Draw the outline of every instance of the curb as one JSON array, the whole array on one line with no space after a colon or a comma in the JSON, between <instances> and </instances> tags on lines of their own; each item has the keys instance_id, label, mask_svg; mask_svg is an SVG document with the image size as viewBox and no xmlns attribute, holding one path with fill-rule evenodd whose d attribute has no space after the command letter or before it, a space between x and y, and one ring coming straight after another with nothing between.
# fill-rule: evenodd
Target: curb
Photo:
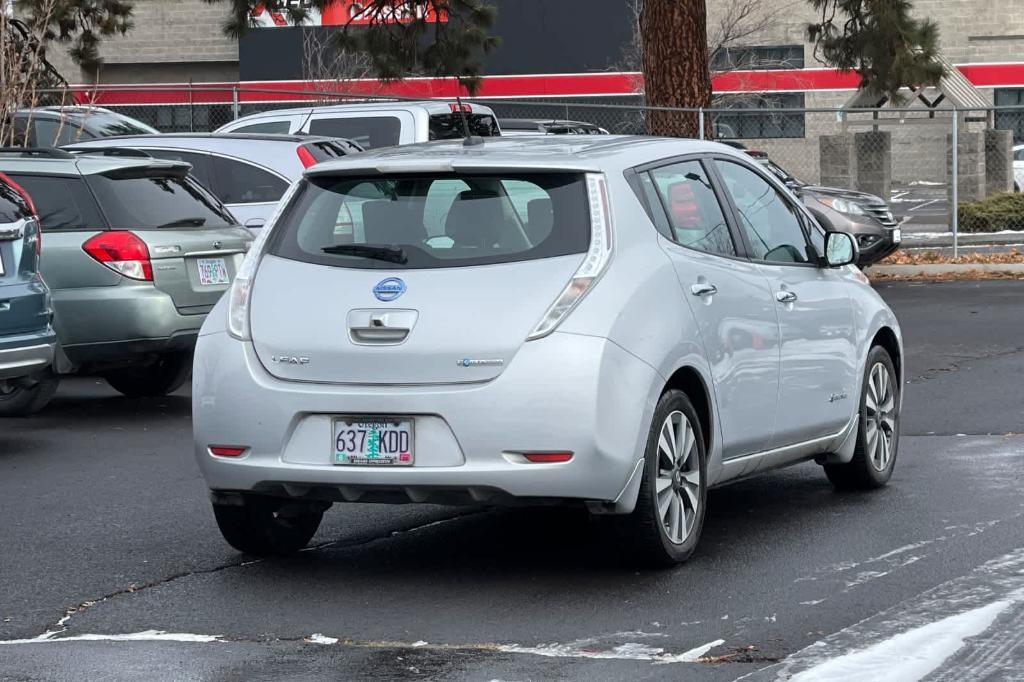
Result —
<instances>
[{"instance_id":1,"label":"curb","mask_svg":"<svg viewBox=\"0 0 1024 682\"><path fill-rule=\"evenodd\" d=\"M959 233L958 240L960 246L996 246L1019 245L1024 244L1024 231L1018 232L982 233ZM929 235L925 236L905 232L901 248L908 249L948 248L953 246L953 240L951 232L940 236Z\"/></svg>"},{"instance_id":2,"label":"curb","mask_svg":"<svg viewBox=\"0 0 1024 682\"><path fill-rule=\"evenodd\" d=\"M935 264L913 265L878 265L870 267L866 272L869 277L874 275L911 277L916 276L935 276L940 275L963 274L974 272L985 273L1003 273L1024 275L1024 263L1008 263L1004 264Z\"/></svg>"}]
</instances>

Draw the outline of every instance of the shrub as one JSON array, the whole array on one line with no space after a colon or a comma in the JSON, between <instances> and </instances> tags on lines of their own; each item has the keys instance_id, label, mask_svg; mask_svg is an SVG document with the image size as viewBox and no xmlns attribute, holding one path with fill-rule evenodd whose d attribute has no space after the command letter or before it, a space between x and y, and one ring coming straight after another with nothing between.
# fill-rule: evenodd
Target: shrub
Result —
<instances>
[{"instance_id":1,"label":"shrub","mask_svg":"<svg viewBox=\"0 0 1024 682\"><path fill-rule=\"evenodd\" d=\"M959 208L959 229L964 232L995 232L1005 230L1024 230L1024 193L1001 193L973 202L961 202Z\"/></svg>"}]
</instances>

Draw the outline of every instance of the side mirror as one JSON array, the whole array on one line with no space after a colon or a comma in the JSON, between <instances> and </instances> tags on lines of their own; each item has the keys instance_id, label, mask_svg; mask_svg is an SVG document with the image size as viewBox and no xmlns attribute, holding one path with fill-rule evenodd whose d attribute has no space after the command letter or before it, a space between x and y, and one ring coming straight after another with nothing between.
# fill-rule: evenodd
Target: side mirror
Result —
<instances>
[{"instance_id":1,"label":"side mirror","mask_svg":"<svg viewBox=\"0 0 1024 682\"><path fill-rule=\"evenodd\" d=\"M256 230L260 229L264 227L266 222L264 218L249 218L244 224L245 227L251 230Z\"/></svg>"},{"instance_id":2,"label":"side mirror","mask_svg":"<svg viewBox=\"0 0 1024 682\"><path fill-rule=\"evenodd\" d=\"M831 231L826 233L824 263L829 267L839 267L856 263L859 257L859 250L855 238L850 234L845 232Z\"/></svg>"}]
</instances>

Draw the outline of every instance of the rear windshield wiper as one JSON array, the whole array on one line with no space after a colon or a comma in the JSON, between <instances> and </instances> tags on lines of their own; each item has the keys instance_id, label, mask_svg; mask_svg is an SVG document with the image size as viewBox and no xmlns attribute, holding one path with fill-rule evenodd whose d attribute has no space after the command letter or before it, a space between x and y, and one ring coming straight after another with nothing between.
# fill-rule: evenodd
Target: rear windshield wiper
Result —
<instances>
[{"instance_id":1,"label":"rear windshield wiper","mask_svg":"<svg viewBox=\"0 0 1024 682\"><path fill-rule=\"evenodd\" d=\"M375 260L404 264L409 260L403 248L397 246L361 244L337 244L321 248L323 252L328 254L357 256Z\"/></svg>"},{"instance_id":2,"label":"rear windshield wiper","mask_svg":"<svg viewBox=\"0 0 1024 682\"><path fill-rule=\"evenodd\" d=\"M199 227L205 225L207 219L203 217L185 217L168 222L157 226L158 229L162 228L185 227L191 226L194 227Z\"/></svg>"}]
</instances>

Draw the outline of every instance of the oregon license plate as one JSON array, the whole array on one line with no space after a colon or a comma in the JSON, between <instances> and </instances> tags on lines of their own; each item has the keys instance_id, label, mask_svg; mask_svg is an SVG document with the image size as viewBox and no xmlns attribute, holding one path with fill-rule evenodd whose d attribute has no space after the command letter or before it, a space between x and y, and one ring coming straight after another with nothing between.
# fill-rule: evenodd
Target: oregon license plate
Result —
<instances>
[{"instance_id":1,"label":"oregon license plate","mask_svg":"<svg viewBox=\"0 0 1024 682\"><path fill-rule=\"evenodd\" d=\"M204 286L221 285L229 284L229 278L225 258L210 258L208 259L197 259L200 284Z\"/></svg>"},{"instance_id":2,"label":"oregon license plate","mask_svg":"<svg viewBox=\"0 0 1024 682\"><path fill-rule=\"evenodd\" d=\"M340 417L333 420L333 464L338 465L373 466L411 466L414 461L413 441L414 431L413 419L354 417Z\"/></svg>"}]
</instances>

